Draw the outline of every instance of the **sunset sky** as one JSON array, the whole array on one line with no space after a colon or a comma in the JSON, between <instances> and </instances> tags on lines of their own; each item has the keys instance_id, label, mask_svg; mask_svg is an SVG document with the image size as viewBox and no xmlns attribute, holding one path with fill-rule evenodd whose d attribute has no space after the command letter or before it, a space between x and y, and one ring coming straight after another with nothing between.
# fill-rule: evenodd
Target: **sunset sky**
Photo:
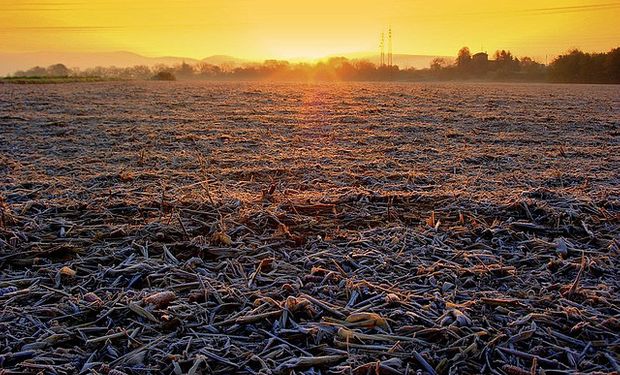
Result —
<instances>
[{"instance_id":1,"label":"sunset sky","mask_svg":"<svg viewBox=\"0 0 620 375\"><path fill-rule=\"evenodd\" d=\"M511 49L516 55L552 56L574 47L590 51L605 51L620 45L620 1L522 0L517 1L411 0L315 0L311 1L299 0L97 0L83 1L61 0L0 0L0 52L58 51L129 51L151 56L169 55L200 58L216 54L225 54L248 59L318 57L337 53L374 52L378 50L379 34L391 24L394 31L394 53L454 56L460 47L468 45L474 52L482 48L491 52L501 48Z\"/></svg>"}]
</instances>

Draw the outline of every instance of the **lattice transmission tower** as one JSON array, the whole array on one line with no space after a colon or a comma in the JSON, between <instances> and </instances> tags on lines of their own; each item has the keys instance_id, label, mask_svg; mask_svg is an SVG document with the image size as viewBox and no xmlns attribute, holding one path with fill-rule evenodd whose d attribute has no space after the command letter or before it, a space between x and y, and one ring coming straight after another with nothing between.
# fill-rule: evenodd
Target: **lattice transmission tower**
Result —
<instances>
[{"instance_id":1,"label":"lattice transmission tower","mask_svg":"<svg viewBox=\"0 0 620 375\"><path fill-rule=\"evenodd\" d=\"M380 42L380 65L381 67L385 66L385 36L383 32L381 33Z\"/></svg>"},{"instance_id":2,"label":"lattice transmission tower","mask_svg":"<svg viewBox=\"0 0 620 375\"><path fill-rule=\"evenodd\" d=\"M392 42L392 30L390 25L388 32L388 52L387 63L389 67L392 67L393 65L393 61Z\"/></svg>"}]
</instances>

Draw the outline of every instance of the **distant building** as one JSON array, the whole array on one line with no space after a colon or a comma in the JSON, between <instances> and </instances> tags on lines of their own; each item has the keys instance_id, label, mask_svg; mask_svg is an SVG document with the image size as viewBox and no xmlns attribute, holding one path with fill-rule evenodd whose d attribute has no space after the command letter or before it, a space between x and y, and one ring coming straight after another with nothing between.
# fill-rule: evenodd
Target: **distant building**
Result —
<instances>
[{"instance_id":1,"label":"distant building","mask_svg":"<svg viewBox=\"0 0 620 375\"><path fill-rule=\"evenodd\" d=\"M488 54L485 52L480 52L473 55L471 62L472 71L477 75L484 75L488 71L490 63Z\"/></svg>"},{"instance_id":2,"label":"distant building","mask_svg":"<svg viewBox=\"0 0 620 375\"><path fill-rule=\"evenodd\" d=\"M489 55L485 52L481 52L477 53L472 56L472 61L475 63L486 63L489 61L488 56Z\"/></svg>"}]
</instances>

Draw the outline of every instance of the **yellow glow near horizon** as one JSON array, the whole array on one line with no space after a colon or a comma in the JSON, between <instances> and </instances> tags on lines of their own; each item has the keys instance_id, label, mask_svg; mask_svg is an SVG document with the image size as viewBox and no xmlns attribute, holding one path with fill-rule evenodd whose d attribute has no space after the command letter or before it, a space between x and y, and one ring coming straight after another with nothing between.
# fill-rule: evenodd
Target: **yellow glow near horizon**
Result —
<instances>
[{"instance_id":1,"label":"yellow glow near horizon","mask_svg":"<svg viewBox=\"0 0 620 375\"><path fill-rule=\"evenodd\" d=\"M454 56L461 46L468 46L474 51L481 50L510 49L514 54L541 57L558 54L575 47L588 51L606 51L619 45L620 33L617 23L620 18L620 1L527 0L511 1L484 0L480 1L440 0L431 2L419 0L345 0L292 1L288 0L150 0L39 0L35 1L3 0L0 4L0 52L51 51L129 51L152 56L180 56L200 58L216 54L223 54L250 59L281 58L318 58L326 55L362 52L377 53L380 32L391 25L394 32L394 53Z\"/></svg>"}]
</instances>

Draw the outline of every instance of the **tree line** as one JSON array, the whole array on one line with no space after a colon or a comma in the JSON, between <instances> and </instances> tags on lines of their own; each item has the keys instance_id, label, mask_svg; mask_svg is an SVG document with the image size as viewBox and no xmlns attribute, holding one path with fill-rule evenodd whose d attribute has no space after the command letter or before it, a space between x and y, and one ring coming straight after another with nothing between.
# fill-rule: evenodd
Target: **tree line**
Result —
<instances>
[{"instance_id":1,"label":"tree line","mask_svg":"<svg viewBox=\"0 0 620 375\"><path fill-rule=\"evenodd\" d=\"M446 63L444 59L435 59L431 65L431 70L438 79L476 79L496 81L544 81L546 78L547 70L544 64L537 62L529 57L518 58L509 51L504 50L496 51L491 58L486 52L482 52L472 55L468 47L463 47L458 53L456 58L453 63Z\"/></svg>"},{"instance_id":2,"label":"tree line","mask_svg":"<svg viewBox=\"0 0 620 375\"><path fill-rule=\"evenodd\" d=\"M436 58L428 69L401 69L397 66L378 66L366 60L350 60L343 57L335 57L316 63L292 63L280 60L267 60L261 63L250 63L239 66L227 65L214 65L203 62L193 65L184 63L173 66L163 65L148 66L142 65L124 68L114 67L100 67L85 69L70 69L62 64L56 64L46 68L38 67L14 73L14 77L98 77L114 79L133 80L153 79L160 80L278 80L327 81L418 81L441 80L466 80L560 82L583 83L620 83L620 47L606 53L587 53L577 50L573 50L556 58L547 66L528 57L517 58L510 51L500 50L489 56L485 53L472 54L469 48L463 47L454 59Z\"/></svg>"},{"instance_id":3,"label":"tree line","mask_svg":"<svg viewBox=\"0 0 620 375\"><path fill-rule=\"evenodd\" d=\"M556 58L548 69L549 79L554 82L581 83L620 83L620 48L616 48L607 53L587 53L577 50L573 50Z\"/></svg>"}]
</instances>

